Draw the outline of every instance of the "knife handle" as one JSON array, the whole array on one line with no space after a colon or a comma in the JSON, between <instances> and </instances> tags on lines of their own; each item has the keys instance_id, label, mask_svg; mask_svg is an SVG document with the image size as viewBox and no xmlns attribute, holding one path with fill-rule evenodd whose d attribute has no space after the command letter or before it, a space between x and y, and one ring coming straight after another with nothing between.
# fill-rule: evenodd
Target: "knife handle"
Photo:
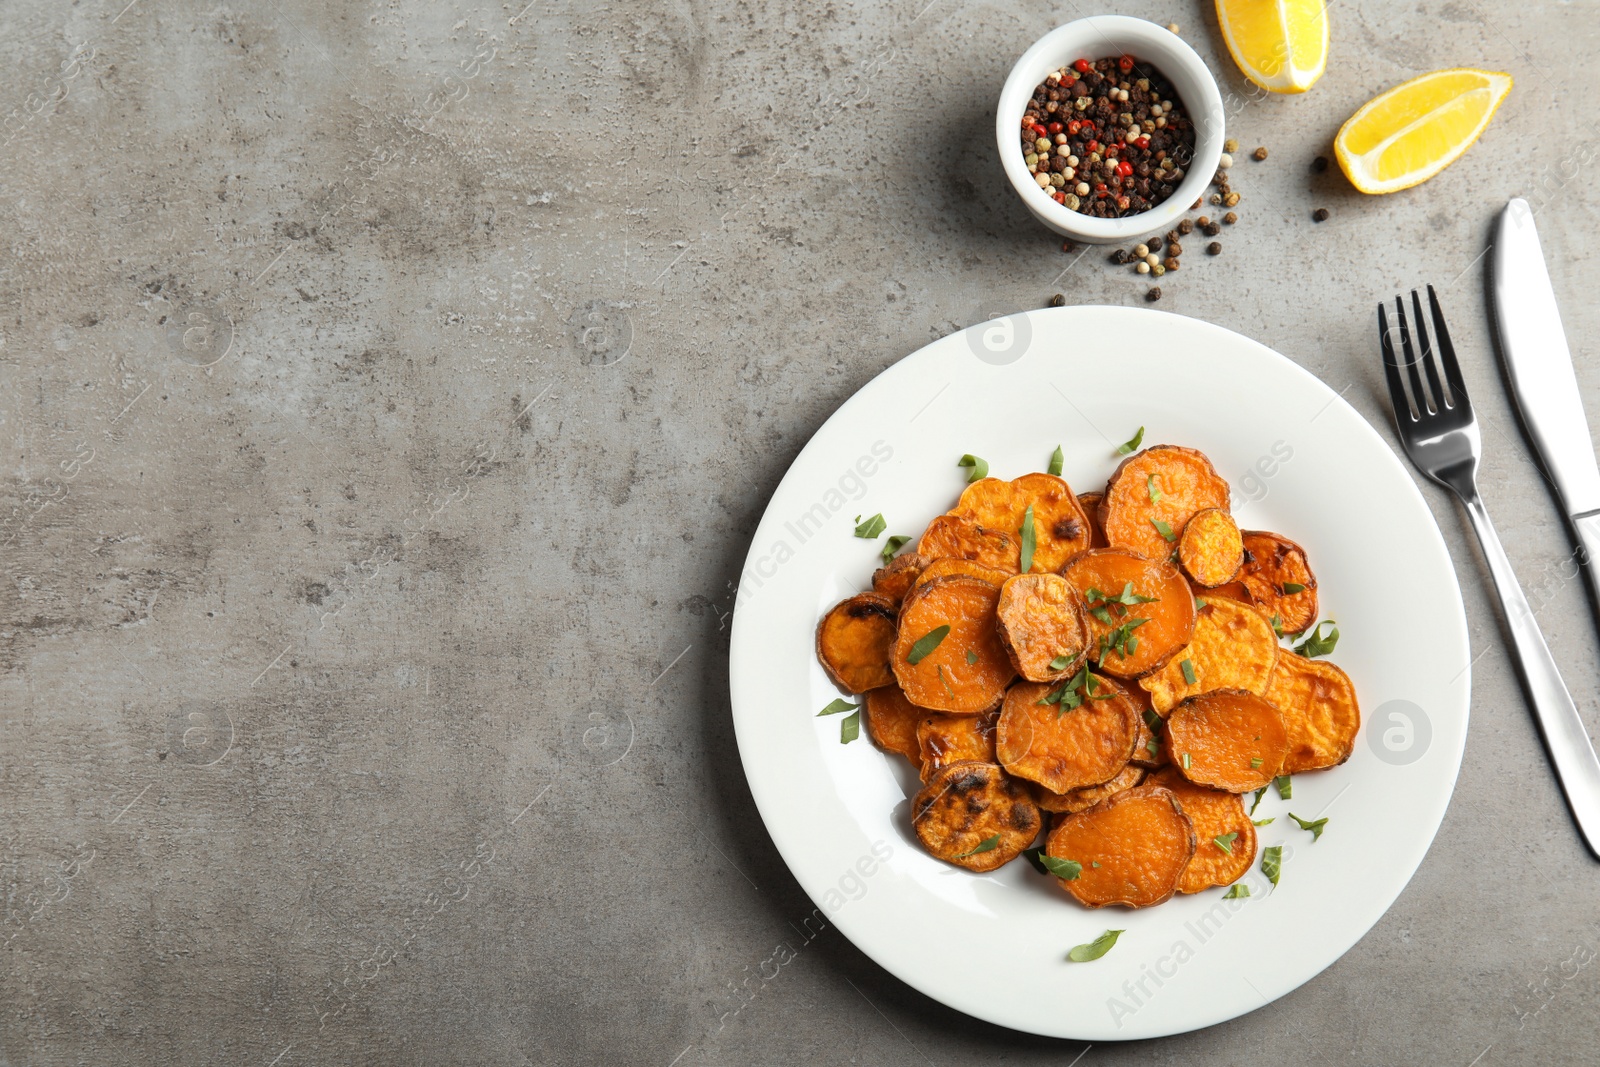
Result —
<instances>
[{"instance_id":1,"label":"knife handle","mask_svg":"<svg viewBox=\"0 0 1600 1067\"><path fill-rule=\"evenodd\" d=\"M1570 810L1591 853L1600 860L1600 764L1583 721L1561 675L1479 495L1475 491L1462 497L1477 535L1497 591L1513 642L1518 664L1540 730Z\"/></svg>"}]
</instances>

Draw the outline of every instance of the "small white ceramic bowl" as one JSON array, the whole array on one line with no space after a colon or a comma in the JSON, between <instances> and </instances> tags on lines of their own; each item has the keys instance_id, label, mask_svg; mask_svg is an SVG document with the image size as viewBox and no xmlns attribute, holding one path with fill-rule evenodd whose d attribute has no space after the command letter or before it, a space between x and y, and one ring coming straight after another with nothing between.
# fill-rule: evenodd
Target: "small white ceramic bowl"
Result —
<instances>
[{"instance_id":1,"label":"small white ceramic bowl","mask_svg":"<svg viewBox=\"0 0 1600 1067\"><path fill-rule=\"evenodd\" d=\"M1204 195L1218 166L1225 137L1223 104L1216 81L1200 57L1182 39L1161 26L1132 16L1092 16L1063 25L1042 37L1022 55L1006 79L997 109L996 130L1001 163L1012 185L1034 216L1057 233L1081 241L1100 244L1122 243L1168 229ZM1051 72L1082 58L1091 60L1127 54L1156 68L1173 86L1196 129L1195 156L1178 188L1165 202L1137 215L1108 219L1084 215L1052 200L1028 171L1020 145L1019 128L1033 90Z\"/></svg>"}]
</instances>

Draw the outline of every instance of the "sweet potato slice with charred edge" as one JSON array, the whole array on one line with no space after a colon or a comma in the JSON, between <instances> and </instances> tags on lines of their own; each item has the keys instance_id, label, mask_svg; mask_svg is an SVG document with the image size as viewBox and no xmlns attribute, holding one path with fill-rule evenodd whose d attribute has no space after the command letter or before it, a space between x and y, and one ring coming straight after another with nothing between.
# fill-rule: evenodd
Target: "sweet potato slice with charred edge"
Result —
<instances>
[{"instance_id":1,"label":"sweet potato slice with charred edge","mask_svg":"<svg viewBox=\"0 0 1600 1067\"><path fill-rule=\"evenodd\" d=\"M1263 787L1280 773L1288 747L1286 728L1280 711L1260 695L1243 690L1223 690L1192 697L1179 704L1166 719L1162 738L1174 766L1190 781L1237 794Z\"/></svg>"},{"instance_id":2,"label":"sweet potato slice with charred edge","mask_svg":"<svg viewBox=\"0 0 1600 1067\"><path fill-rule=\"evenodd\" d=\"M1265 693L1280 647L1269 622L1258 609L1224 598L1201 597L1191 643L1171 658L1162 669L1141 679L1139 684L1150 693L1152 705L1159 714L1165 715L1179 702L1188 697L1219 689L1244 689L1259 694Z\"/></svg>"},{"instance_id":3,"label":"sweet potato slice with charred edge","mask_svg":"<svg viewBox=\"0 0 1600 1067\"><path fill-rule=\"evenodd\" d=\"M1080 596L1066 580L1057 574L1020 574L1011 577L1002 585L997 606L997 622L999 636L1018 672L1028 681L1049 682L1061 680L1076 672L1087 650L1088 635Z\"/></svg>"},{"instance_id":4,"label":"sweet potato slice with charred edge","mask_svg":"<svg viewBox=\"0 0 1600 1067\"><path fill-rule=\"evenodd\" d=\"M1145 768L1131 763L1110 780L1100 785L1082 788L1063 794L1058 794L1032 782L1035 801L1042 811L1064 814L1075 813L1086 809L1114 794L1139 785L1147 773Z\"/></svg>"},{"instance_id":5,"label":"sweet potato slice with charred edge","mask_svg":"<svg viewBox=\"0 0 1600 1067\"><path fill-rule=\"evenodd\" d=\"M958 575L940 578L914 588L901 605L898 634L893 650L893 673L909 701L925 709L972 715L998 706L1015 671L997 635L995 610L1000 590L979 578ZM948 627L940 639L935 631Z\"/></svg>"},{"instance_id":6,"label":"sweet potato slice with charred edge","mask_svg":"<svg viewBox=\"0 0 1600 1067\"><path fill-rule=\"evenodd\" d=\"M1134 678L1158 669L1192 639L1196 610L1189 584L1174 566L1114 549L1098 549L1080 553L1063 568L1062 575L1084 596L1090 640L1089 653L1100 671L1119 677ZM1144 602L1122 603L1121 599L1151 598Z\"/></svg>"},{"instance_id":7,"label":"sweet potato slice with charred edge","mask_svg":"<svg viewBox=\"0 0 1600 1067\"><path fill-rule=\"evenodd\" d=\"M829 677L835 684L851 693L862 693L894 682L895 678L889 663L896 636L896 606L889 598L873 593L862 593L844 600L828 612L819 623L816 640L817 655Z\"/></svg>"},{"instance_id":8,"label":"sweet potato slice with charred edge","mask_svg":"<svg viewBox=\"0 0 1600 1067\"><path fill-rule=\"evenodd\" d=\"M922 765L916 726L929 713L910 703L897 685L889 685L868 691L865 695L864 716L868 734L873 743L881 750L900 754L916 766Z\"/></svg>"},{"instance_id":9,"label":"sweet potato slice with charred edge","mask_svg":"<svg viewBox=\"0 0 1600 1067\"><path fill-rule=\"evenodd\" d=\"M930 561L919 553L911 552L894 557L887 565L876 570L872 579L873 592L886 597L898 604L910 590Z\"/></svg>"},{"instance_id":10,"label":"sweet potato slice with charred edge","mask_svg":"<svg viewBox=\"0 0 1600 1067\"><path fill-rule=\"evenodd\" d=\"M1197 840L1193 826L1172 790L1145 784L1116 793L1085 810L1059 819L1047 838L1046 854L1082 865L1077 879L1058 881L1062 889L1089 908L1117 905L1138 908L1161 904L1173 896L1196 850Z\"/></svg>"},{"instance_id":11,"label":"sweet potato slice with charred edge","mask_svg":"<svg viewBox=\"0 0 1600 1067\"><path fill-rule=\"evenodd\" d=\"M1011 574L1019 571L1020 545L1016 534L999 528L991 528L958 516L947 514L935 518L922 535L917 547L918 553L933 560L952 558L970 560Z\"/></svg>"},{"instance_id":12,"label":"sweet potato slice with charred edge","mask_svg":"<svg viewBox=\"0 0 1600 1067\"><path fill-rule=\"evenodd\" d=\"M999 761L1011 775L1033 781L1056 793L1102 784L1116 776L1129 763L1138 734L1139 714L1126 694L1105 685L1103 680L1085 671L1079 687L1066 691L1062 700L1047 703L1044 698L1077 679L1070 679L1057 687L1042 683L1020 682L1008 690L1000 715L996 736L996 753Z\"/></svg>"},{"instance_id":13,"label":"sweet potato slice with charred edge","mask_svg":"<svg viewBox=\"0 0 1600 1067\"><path fill-rule=\"evenodd\" d=\"M1209 508L1228 509L1230 488L1201 451L1177 446L1157 445L1129 457L1121 463L1109 482L1100 509L1101 524L1109 545L1151 558L1165 560L1170 556L1180 533L1196 512Z\"/></svg>"},{"instance_id":14,"label":"sweet potato slice with charred edge","mask_svg":"<svg viewBox=\"0 0 1600 1067\"><path fill-rule=\"evenodd\" d=\"M1302 547L1279 534L1263 531L1244 531L1242 535L1245 557L1238 578L1247 587L1255 602L1269 618L1276 616L1283 634L1299 633L1314 623L1318 616L1317 582Z\"/></svg>"},{"instance_id":15,"label":"sweet potato slice with charred edge","mask_svg":"<svg viewBox=\"0 0 1600 1067\"><path fill-rule=\"evenodd\" d=\"M935 772L913 799L913 828L924 848L934 857L979 873L994 870L1015 858L1037 838L1042 820L1025 784L1011 779L994 763L968 761L951 764Z\"/></svg>"},{"instance_id":16,"label":"sweet potato slice with charred edge","mask_svg":"<svg viewBox=\"0 0 1600 1067\"><path fill-rule=\"evenodd\" d=\"M1208 588L1222 585L1233 580L1243 563L1243 544L1239 529L1229 513L1219 508L1207 508L1197 512L1183 528L1178 543L1179 560L1183 569L1197 585Z\"/></svg>"},{"instance_id":17,"label":"sweet potato slice with charred edge","mask_svg":"<svg viewBox=\"0 0 1600 1067\"><path fill-rule=\"evenodd\" d=\"M1105 493L1098 491L1092 491L1078 494L1079 503L1089 523L1090 537L1088 548L1102 548L1109 547L1099 517L1099 509Z\"/></svg>"},{"instance_id":18,"label":"sweet potato slice with charred edge","mask_svg":"<svg viewBox=\"0 0 1600 1067\"><path fill-rule=\"evenodd\" d=\"M1197 597L1202 595L1208 598L1223 598L1253 606L1255 602L1248 589L1242 582L1234 580L1209 589L1197 586L1195 590Z\"/></svg>"},{"instance_id":19,"label":"sweet potato slice with charred edge","mask_svg":"<svg viewBox=\"0 0 1600 1067\"><path fill-rule=\"evenodd\" d=\"M1017 537L1019 553L1022 527L1029 506L1033 510L1035 545L1030 571L1040 573L1055 572L1067 559L1090 546L1092 530L1079 502L1066 482L1058 476L1044 473L1031 473L1007 482L994 478L985 478L966 487L951 514L973 521L987 528L1003 530ZM1020 570L1020 560L1012 564L1012 571Z\"/></svg>"},{"instance_id":20,"label":"sweet potato slice with charred edge","mask_svg":"<svg viewBox=\"0 0 1600 1067\"><path fill-rule=\"evenodd\" d=\"M1169 767L1150 775L1148 782L1171 790L1194 826L1198 846L1179 884L1179 893L1193 894L1210 887L1230 885L1249 871L1254 863L1257 847L1257 834L1240 795L1193 784L1174 768ZM1218 843L1221 838L1226 846Z\"/></svg>"},{"instance_id":21,"label":"sweet potato slice with charred edge","mask_svg":"<svg viewBox=\"0 0 1600 1067\"><path fill-rule=\"evenodd\" d=\"M997 712L987 712L976 716L923 712L915 728L922 777L925 782L938 770L953 763L965 761L996 763L995 742Z\"/></svg>"},{"instance_id":22,"label":"sweet potato slice with charred edge","mask_svg":"<svg viewBox=\"0 0 1600 1067\"><path fill-rule=\"evenodd\" d=\"M958 575L968 575L988 582L999 588L1012 573L987 566L968 559L946 558L932 561L917 577L912 588L926 584L936 578Z\"/></svg>"},{"instance_id":23,"label":"sweet potato slice with charred edge","mask_svg":"<svg viewBox=\"0 0 1600 1067\"><path fill-rule=\"evenodd\" d=\"M1281 650L1264 695L1282 714L1288 737L1288 750L1281 773L1294 773L1337 766L1350 757L1360 725L1360 713L1354 686L1343 670L1328 661L1308 659L1291 651Z\"/></svg>"}]
</instances>

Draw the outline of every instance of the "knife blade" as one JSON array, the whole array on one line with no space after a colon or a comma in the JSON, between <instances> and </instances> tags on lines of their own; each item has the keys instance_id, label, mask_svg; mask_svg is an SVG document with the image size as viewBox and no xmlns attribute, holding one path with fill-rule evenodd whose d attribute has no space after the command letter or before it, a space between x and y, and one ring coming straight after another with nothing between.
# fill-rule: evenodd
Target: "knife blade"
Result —
<instances>
[{"instance_id":1,"label":"knife blade","mask_svg":"<svg viewBox=\"0 0 1600 1067\"><path fill-rule=\"evenodd\" d=\"M1568 347L1531 209L1524 199L1511 199L1499 218L1493 256L1493 299L1501 349L1520 414L1544 467L1560 494L1568 517L1582 536L1586 525L1600 525L1581 521L1600 512L1600 474ZM1600 548L1599 528L1593 545L1583 536L1590 559Z\"/></svg>"}]
</instances>

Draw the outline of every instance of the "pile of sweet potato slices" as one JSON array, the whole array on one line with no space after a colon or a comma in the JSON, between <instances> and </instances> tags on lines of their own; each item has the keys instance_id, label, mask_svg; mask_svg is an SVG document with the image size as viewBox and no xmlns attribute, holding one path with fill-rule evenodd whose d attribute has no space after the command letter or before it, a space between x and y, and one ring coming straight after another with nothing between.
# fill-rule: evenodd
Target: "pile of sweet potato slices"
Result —
<instances>
[{"instance_id":1,"label":"pile of sweet potato slices","mask_svg":"<svg viewBox=\"0 0 1600 1067\"><path fill-rule=\"evenodd\" d=\"M929 854L972 871L993 871L1039 843L1060 888L1085 905L1142 907L1237 881L1256 861L1256 832L1241 797L1281 776L1336 766L1350 757L1360 718L1354 686L1338 666L1295 653L1280 640L1311 628L1318 618L1317 585L1301 546L1277 533L1239 530L1230 512L1229 486L1199 450L1161 444L1127 456L1102 491L1076 495L1060 476L1035 472L1008 482L988 476L969 485L953 509L933 521L916 544L875 573L872 588L831 608L817 627L817 654L830 679L863 699L867 733L879 748L911 760L924 781L912 804L913 830Z\"/></svg>"}]
</instances>

